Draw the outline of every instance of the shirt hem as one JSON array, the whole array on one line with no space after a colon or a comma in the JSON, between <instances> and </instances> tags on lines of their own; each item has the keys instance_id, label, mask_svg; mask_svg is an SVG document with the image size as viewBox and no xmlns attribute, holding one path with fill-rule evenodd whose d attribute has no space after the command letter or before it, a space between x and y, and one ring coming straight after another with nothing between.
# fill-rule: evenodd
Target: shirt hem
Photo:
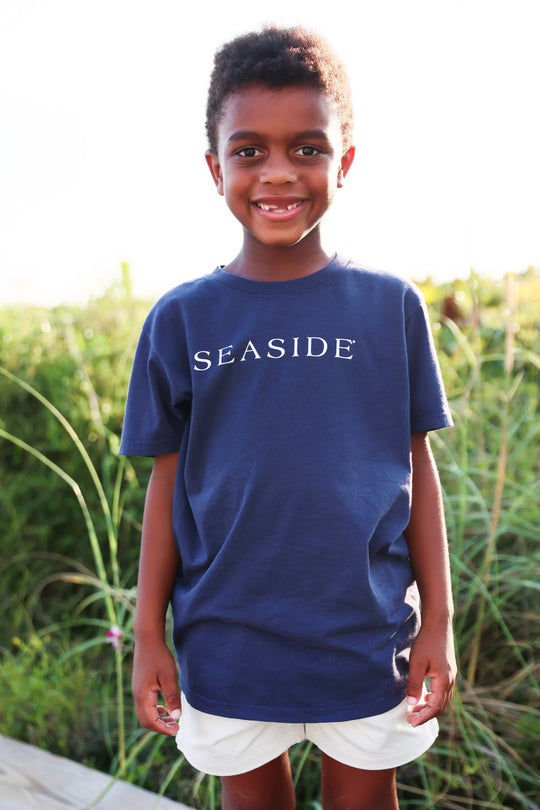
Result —
<instances>
[{"instance_id":1,"label":"shirt hem","mask_svg":"<svg viewBox=\"0 0 540 810\"><path fill-rule=\"evenodd\" d=\"M118 455L130 456L153 457L153 456L171 453L178 452L179 448L178 442L165 441L149 445L138 441L131 441L127 440L121 442Z\"/></svg>"},{"instance_id":2,"label":"shirt hem","mask_svg":"<svg viewBox=\"0 0 540 810\"><path fill-rule=\"evenodd\" d=\"M189 704L194 708L205 713L232 718L265 722L307 723L340 722L354 720L381 714L394 708L400 704L407 694L405 689L396 692L383 699L363 703L337 707L275 707L232 704L213 700L200 695L183 685L182 689Z\"/></svg>"},{"instance_id":3,"label":"shirt hem","mask_svg":"<svg viewBox=\"0 0 540 810\"><path fill-rule=\"evenodd\" d=\"M411 421L411 433L412 433L436 430L447 427L453 427L454 423L450 414L444 412L437 414L433 414L416 418Z\"/></svg>"}]
</instances>

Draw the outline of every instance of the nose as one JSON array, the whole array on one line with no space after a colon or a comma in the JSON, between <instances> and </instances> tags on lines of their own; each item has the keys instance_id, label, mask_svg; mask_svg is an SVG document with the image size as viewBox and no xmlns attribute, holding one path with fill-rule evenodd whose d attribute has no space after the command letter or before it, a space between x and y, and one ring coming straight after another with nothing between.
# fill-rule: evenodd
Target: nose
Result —
<instances>
[{"instance_id":1,"label":"nose","mask_svg":"<svg viewBox=\"0 0 540 810\"><path fill-rule=\"evenodd\" d=\"M295 182L297 178L297 172L287 155L277 154L270 154L261 166L260 175L260 181L263 183L278 185Z\"/></svg>"}]
</instances>

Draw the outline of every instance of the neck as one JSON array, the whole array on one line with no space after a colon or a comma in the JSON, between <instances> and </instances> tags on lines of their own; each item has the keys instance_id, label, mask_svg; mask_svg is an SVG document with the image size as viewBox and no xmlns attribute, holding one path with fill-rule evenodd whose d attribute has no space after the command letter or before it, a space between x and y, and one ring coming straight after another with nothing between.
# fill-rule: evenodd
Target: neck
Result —
<instances>
[{"instance_id":1,"label":"neck","mask_svg":"<svg viewBox=\"0 0 540 810\"><path fill-rule=\"evenodd\" d=\"M249 234L245 236L242 248L234 260L227 265L225 269L230 273L254 280L263 281L286 281L308 275L324 267L331 260L333 253L322 246L320 237L316 239L305 238L295 245L287 246L268 246L250 238Z\"/></svg>"}]
</instances>

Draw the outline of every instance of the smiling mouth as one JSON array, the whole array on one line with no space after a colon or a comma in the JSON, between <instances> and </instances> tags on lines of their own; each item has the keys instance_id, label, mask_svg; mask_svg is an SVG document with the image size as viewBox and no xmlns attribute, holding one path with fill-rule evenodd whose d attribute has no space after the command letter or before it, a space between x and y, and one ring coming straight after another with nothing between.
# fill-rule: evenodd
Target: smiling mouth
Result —
<instances>
[{"instance_id":1,"label":"smiling mouth","mask_svg":"<svg viewBox=\"0 0 540 810\"><path fill-rule=\"evenodd\" d=\"M300 199L300 201L289 203L287 204L255 202L254 204L258 209L266 212L275 213L285 213L293 211L302 205L304 201Z\"/></svg>"}]
</instances>

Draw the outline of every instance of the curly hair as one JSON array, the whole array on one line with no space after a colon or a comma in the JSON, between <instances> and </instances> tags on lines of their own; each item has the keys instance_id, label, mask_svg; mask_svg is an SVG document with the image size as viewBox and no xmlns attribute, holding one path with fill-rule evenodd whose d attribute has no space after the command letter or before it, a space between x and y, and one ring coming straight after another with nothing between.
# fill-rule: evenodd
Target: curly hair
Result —
<instances>
[{"instance_id":1,"label":"curly hair","mask_svg":"<svg viewBox=\"0 0 540 810\"><path fill-rule=\"evenodd\" d=\"M275 89L298 85L315 87L335 101L340 122L345 150L352 145L353 113L350 84L346 69L323 36L300 27L282 28L268 25L263 30L242 35L224 44L215 54L208 95L206 114L206 131L210 149L217 153L217 128L220 121L225 100L238 89L259 84Z\"/></svg>"}]
</instances>

